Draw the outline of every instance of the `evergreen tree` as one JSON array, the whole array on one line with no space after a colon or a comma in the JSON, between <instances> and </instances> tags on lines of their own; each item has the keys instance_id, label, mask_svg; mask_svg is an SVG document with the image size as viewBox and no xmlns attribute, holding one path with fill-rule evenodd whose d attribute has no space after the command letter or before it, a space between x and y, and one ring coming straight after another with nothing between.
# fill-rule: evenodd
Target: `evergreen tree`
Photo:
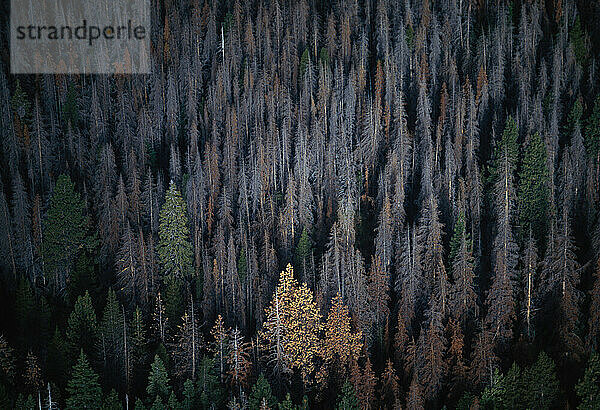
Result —
<instances>
[{"instance_id":1,"label":"evergreen tree","mask_svg":"<svg viewBox=\"0 0 600 410\"><path fill-rule=\"evenodd\" d=\"M294 265L299 276L304 282L311 283L311 279L312 275L311 270L312 244L312 240L308 228L304 226L298 243L296 247L294 258Z\"/></svg>"},{"instance_id":2,"label":"evergreen tree","mask_svg":"<svg viewBox=\"0 0 600 410\"><path fill-rule=\"evenodd\" d=\"M182 197L174 182L172 181L166 194L165 202L161 209L159 217L160 221L159 232L159 242L157 248L160 264L165 275L168 275L173 278L186 278L193 272L193 253L190 241L189 224L185 202Z\"/></svg>"},{"instance_id":3,"label":"evergreen tree","mask_svg":"<svg viewBox=\"0 0 600 410\"><path fill-rule=\"evenodd\" d=\"M56 326L54 334L48 345L46 364L46 372L48 379L54 381L61 386L62 386L65 381L67 370L67 345L60 330Z\"/></svg>"},{"instance_id":4,"label":"evergreen tree","mask_svg":"<svg viewBox=\"0 0 600 410\"><path fill-rule=\"evenodd\" d=\"M93 370L90 365L87 358L82 349L77 363L73 368L72 376L68 384L67 391L69 395L66 401L66 409L99 409L102 402L102 393L100 385L98 381L99 377Z\"/></svg>"},{"instance_id":5,"label":"evergreen tree","mask_svg":"<svg viewBox=\"0 0 600 410\"><path fill-rule=\"evenodd\" d=\"M585 138L585 145L588 156L595 161L596 166L598 166L600 151L600 94L596 98L592 112L587 119Z\"/></svg>"},{"instance_id":6,"label":"evergreen tree","mask_svg":"<svg viewBox=\"0 0 600 410\"><path fill-rule=\"evenodd\" d=\"M96 274L93 256L88 250L84 250L80 252L75 260L73 269L70 276L70 279L67 285L67 292L70 303L74 305L78 297L88 291L95 298L100 295L98 279Z\"/></svg>"},{"instance_id":7,"label":"evergreen tree","mask_svg":"<svg viewBox=\"0 0 600 410\"><path fill-rule=\"evenodd\" d=\"M122 410L123 408L121 401L120 401L117 393L113 388L109 393L105 395L102 406L102 410Z\"/></svg>"},{"instance_id":8,"label":"evergreen tree","mask_svg":"<svg viewBox=\"0 0 600 410\"><path fill-rule=\"evenodd\" d=\"M263 409L267 408L274 409L277 404L277 399L273 396L270 384L268 382L265 378L263 374L261 373L258 378L257 381L253 387L248 401L249 407L252 410L256 410Z\"/></svg>"},{"instance_id":9,"label":"evergreen tree","mask_svg":"<svg viewBox=\"0 0 600 410\"><path fill-rule=\"evenodd\" d=\"M71 358L77 357L75 352L81 349L85 353L87 357L96 357L92 354L95 352L96 342L98 335L98 328L96 316L89 293L87 291L84 295L78 297L73 310L67 322L66 338Z\"/></svg>"},{"instance_id":10,"label":"evergreen tree","mask_svg":"<svg viewBox=\"0 0 600 410\"><path fill-rule=\"evenodd\" d=\"M225 392L219 381L219 376L216 368L214 359L203 357L198 374L198 379L196 384L199 403L202 409L206 409L219 408L225 398Z\"/></svg>"},{"instance_id":11,"label":"evergreen tree","mask_svg":"<svg viewBox=\"0 0 600 410\"><path fill-rule=\"evenodd\" d=\"M525 371L523 377L523 383L525 387L522 392L513 392L523 394L525 401L526 408L552 408L556 405L560 391L558 379L555 370L555 363L543 350L538 356L536 362Z\"/></svg>"},{"instance_id":12,"label":"evergreen tree","mask_svg":"<svg viewBox=\"0 0 600 410\"><path fill-rule=\"evenodd\" d=\"M126 351L125 347L126 343L124 331L125 319L115 293L111 288L109 288L105 307L99 329L99 351L98 356L102 361L104 369L104 379L110 386L115 386L128 380L128 376L125 374L124 361L129 359L125 355Z\"/></svg>"},{"instance_id":13,"label":"evergreen tree","mask_svg":"<svg viewBox=\"0 0 600 410\"><path fill-rule=\"evenodd\" d=\"M530 230L534 233L535 237L539 243L545 236L549 205L549 178L547 166L547 154L546 147L539 134L536 132L528 138L525 144L524 155L522 159L518 191L520 226L523 236L527 235Z\"/></svg>"},{"instance_id":14,"label":"evergreen tree","mask_svg":"<svg viewBox=\"0 0 600 410\"><path fill-rule=\"evenodd\" d=\"M182 290L181 281L174 277L170 276L166 279L167 287L165 293L165 303L164 312L166 315L167 323L173 327L180 322L179 321L183 314L184 308L184 304L182 294Z\"/></svg>"},{"instance_id":15,"label":"evergreen tree","mask_svg":"<svg viewBox=\"0 0 600 410\"><path fill-rule=\"evenodd\" d=\"M154 403L156 399L167 401L171 391L169 384L170 380L167 371L163 362L158 355L155 355L154 361L151 366L151 370L148 379L147 392L150 398Z\"/></svg>"},{"instance_id":16,"label":"evergreen tree","mask_svg":"<svg viewBox=\"0 0 600 410\"><path fill-rule=\"evenodd\" d=\"M581 402L577 408L581 410L587 410L598 409L600 404L600 355L595 352L589 358L587 367L583 376L575 387L578 396Z\"/></svg>"},{"instance_id":17,"label":"evergreen tree","mask_svg":"<svg viewBox=\"0 0 600 410\"><path fill-rule=\"evenodd\" d=\"M15 294L15 315L19 333L19 345L27 347L31 343L33 334L32 335L34 321L35 307L35 300L34 295L28 280L22 274L17 284L17 288Z\"/></svg>"},{"instance_id":18,"label":"evergreen tree","mask_svg":"<svg viewBox=\"0 0 600 410\"><path fill-rule=\"evenodd\" d=\"M139 382L142 381L140 376L142 375L147 364L147 360L148 356L146 348L147 344L146 335L146 331L142 313L139 307L136 307L131 324L130 354L131 358L130 362L131 366L131 375L136 392L140 390Z\"/></svg>"},{"instance_id":19,"label":"evergreen tree","mask_svg":"<svg viewBox=\"0 0 600 410\"><path fill-rule=\"evenodd\" d=\"M53 282L55 291L62 291L70 274L73 262L76 258L86 237L88 218L84 215L85 204L76 191L73 183L67 175L60 175L57 181L49 205L44 224L43 249L44 267Z\"/></svg>"},{"instance_id":20,"label":"evergreen tree","mask_svg":"<svg viewBox=\"0 0 600 410\"><path fill-rule=\"evenodd\" d=\"M191 410L195 408L196 396L196 392L193 380L188 379L184 382L183 391L183 399L181 405L182 410Z\"/></svg>"},{"instance_id":21,"label":"evergreen tree","mask_svg":"<svg viewBox=\"0 0 600 410\"><path fill-rule=\"evenodd\" d=\"M346 380L338 397L336 405L336 410L358 410L360 407L353 387L348 380Z\"/></svg>"}]
</instances>

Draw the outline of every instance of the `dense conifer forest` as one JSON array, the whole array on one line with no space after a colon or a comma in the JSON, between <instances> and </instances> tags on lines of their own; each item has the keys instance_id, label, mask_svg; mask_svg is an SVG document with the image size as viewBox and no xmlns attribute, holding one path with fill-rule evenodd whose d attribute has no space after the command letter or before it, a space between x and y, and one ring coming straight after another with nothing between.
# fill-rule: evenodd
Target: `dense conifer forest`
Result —
<instances>
[{"instance_id":1,"label":"dense conifer forest","mask_svg":"<svg viewBox=\"0 0 600 410\"><path fill-rule=\"evenodd\" d=\"M232 0L152 0L152 75L11 75L7 47L0 54L0 408L27 409L304 409L315 408L362 409L495 409L600 408L600 128L600 3L595 1L407 0ZM2 28L8 23L8 4L2 5Z\"/></svg>"}]
</instances>

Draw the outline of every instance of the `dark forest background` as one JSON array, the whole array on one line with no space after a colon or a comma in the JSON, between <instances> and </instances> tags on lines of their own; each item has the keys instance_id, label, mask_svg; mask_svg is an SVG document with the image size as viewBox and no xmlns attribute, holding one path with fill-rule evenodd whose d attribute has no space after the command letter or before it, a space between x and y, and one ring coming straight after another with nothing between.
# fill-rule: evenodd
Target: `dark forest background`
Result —
<instances>
[{"instance_id":1,"label":"dark forest background","mask_svg":"<svg viewBox=\"0 0 600 410\"><path fill-rule=\"evenodd\" d=\"M374 1L255 1L153 0L152 75L9 75L8 46L1 51L0 98L0 408L8 408L297 408L600 408L600 225L600 3L593 1L378 0ZM8 45L8 2L4 2L2 39Z\"/></svg>"}]
</instances>

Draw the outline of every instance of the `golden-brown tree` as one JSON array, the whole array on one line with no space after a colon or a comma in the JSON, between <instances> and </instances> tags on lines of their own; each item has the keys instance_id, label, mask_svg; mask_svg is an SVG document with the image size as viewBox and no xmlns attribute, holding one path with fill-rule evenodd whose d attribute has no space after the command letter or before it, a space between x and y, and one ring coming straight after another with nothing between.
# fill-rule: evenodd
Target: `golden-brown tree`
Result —
<instances>
[{"instance_id":1,"label":"golden-brown tree","mask_svg":"<svg viewBox=\"0 0 600 410\"><path fill-rule=\"evenodd\" d=\"M295 370L299 371L305 384L310 383L310 378L315 369L315 361L319 353L321 342L319 336L323 328L320 314L312 293L306 284L299 285L297 281L293 276L293 267L288 264L287 268L281 272L279 282L272 300L265 313L266 320L260 333L268 353L268 358L276 374L283 374Z\"/></svg>"}]
</instances>

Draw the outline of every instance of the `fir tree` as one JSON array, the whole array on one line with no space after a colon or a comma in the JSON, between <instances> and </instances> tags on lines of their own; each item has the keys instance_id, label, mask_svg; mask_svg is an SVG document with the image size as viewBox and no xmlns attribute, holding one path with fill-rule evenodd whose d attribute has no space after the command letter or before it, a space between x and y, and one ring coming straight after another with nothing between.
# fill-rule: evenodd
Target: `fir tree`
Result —
<instances>
[{"instance_id":1,"label":"fir tree","mask_svg":"<svg viewBox=\"0 0 600 410\"><path fill-rule=\"evenodd\" d=\"M587 367L583 376L575 387L575 389L580 400L580 403L577 409L584 410L588 410L597 409L600 402L600 355L595 352L589 357Z\"/></svg>"},{"instance_id":2,"label":"fir tree","mask_svg":"<svg viewBox=\"0 0 600 410\"><path fill-rule=\"evenodd\" d=\"M191 410L195 407L196 397L196 392L193 380L188 379L184 382L183 391L183 399L181 405L182 410Z\"/></svg>"},{"instance_id":3,"label":"fir tree","mask_svg":"<svg viewBox=\"0 0 600 410\"><path fill-rule=\"evenodd\" d=\"M346 380L338 397L336 405L336 410L358 410L360 407L353 387L351 383L347 380Z\"/></svg>"},{"instance_id":4,"label":"fir tree","mask_svg":"<svg viewBox=\"0 0 600 410\"><path fill-rule=\"evenodd\" d=\"M190 242L189 223L187 216L186 205L181 195L174 182L172 181L166 194L165 202L160 211L159 242L157 248L160 263L165 275L168 275L173 278L186 278L192 273L193 267L193 254L192 247Z\"/></svg>"},{"instance_id":5,"label":"fir tree","mask_svg":"<svg viewBox=\"0 0 600 410\"><path fill-rule=\"evenodd\" d=\"M88 218L84 215L85 204L80 197L69 177L61 174L58 179L52 195L44 223L43 252L45 270L52 279L56 290L60 291L64 288L67 278L70 274L73 263L86 237Z\"/></svg>"},{"instance_id":6,"label":"fir tree","mask_svg":"<svg viewBox=\"0 0 600 410\"><path fill-rule=\"evenodd\" d=\"M75 357L75 353L80 349L89 357L96 357L92 355L95 350L98 333L98 328L96 316L89 293L87 291L83 296L79 296L75 304L73 311L69 317L66 332L66 337L69 349L71 353L70 357Z\"/></svg>"},{"instance_id":7,"label":"fir tree","mask_svg":"<svg viewBox=\"0 0 600 410\"><path fill-rule=\"evenodd\" d=\"M258 378L257 381L253 387L248 401L249 407L252 410L266 409L267 408L274 409L277 403L277 399L273 396L270 384L268 382L265 378L263 374L261 373Z\"/></svg>"},{"instance_id":8,"label":"fir tree","mask_svg":"<svg viewBox=\"0 0 600 410\"><path fill-rule=\"evenodd\" d=\"M124 361L129 359L125 355L126 351L125 348L127 341L123 338L125 337L124 330L125 319L121 307L116 298L115 292L109 288L105 307L99 329L99 352L98 357L101 358L104 368L104 380L114 387L120 382L124 382L128 379L128 375L125 376Z\"/></svg>"},{"instance_id":9,"label":"fir tree","mask_svg":"<svg viewBox=\"0 0 600 410\"><path fill-rule=\"evenodd\" d=\"M73 368L72 376L68 384L67 391L69 395L66 401L66 409L99 409L102 402L102 393L100 385L98 381L99 377L92 369L82 349L77 363Z\"/></svg>"},{"instance_id":10,"label":"fir tree","mask_svg":"<svg viewBox=\"0 0 600 410\"><path fill-rule=\"evenodd\" d=\"M67 364L67 345L60 330L56 326L54 334L49 343L46 362L46 373L49 380L52 380L62 386L65 380L67 369L66 362Z\"/></svg>"},{"instance_id":11,"label":"fir tree","mask_svg":"<svg viewBox=\"0 0 600 410\"><path fill-rule=\"evenodd\" d=\"M198 379L196 384L199 403L202 409L219 408L225 397L225 393L222 386L219 381L219 376L216 368L214 359L203 357L198 374Z\"/></svg>"},{"instance_id":12,"label":"fir tree","mask_svg":"<svg viewBox=\"0 0 600 410\"><path fill-rule=\"evenodd\" d=\"M555 370L556 367L554 361L543 351L539 354L535 363L524 372L523 379L523 383L525 387L522 392L513 392L523 394L527 408L552 408L557 404L556 402L560 392L558 379Z\"/></svg>"},{"instance_id":13,"label":"fir tree","mask_svg":"<svg viewBox=\"0 0 600 410\"><path fill-rule=\"evenodd\" d=\"M169 384L170 380L167 371L163 362L158 355L155 355L154 361L151 366L151 370L148 379L148 383L146 391L151 399L167 401L171 391Z\"/></svg>"},{"instance_id":14,"label":"fir tree","mask_svg":"<svg viewBox=\"0 0 600 410\"><path fill-rule=\"evenodd\" d=\"M113 388L109 393L105 395L102 406L102 410L122 410L123 408L122 404L117 393Z\"/></svg>"},{"instance_id":15,"label":"fir tree","mask_svg":"<svg viewBox=\"0 0 600 410\"><path fill-rule=\"evenodd\" d=\"M312 242L309 231L304 226L298 243L296 247L294 258L294 263L299 276L304 282L310 283L311 273Z\"/></svg>"},{"instance_id":16,"label":"fir tree","mask_svg":"<svg viewBox=\"0 0 600 410\"><path fill-rule=\"evenodd\" d=\"M549 205L549 179L547 165L547 156L546 147L539 134L536 132L527 139L521 166L518 192L520 225L523 236L527 235L531 229L539 243L545 236Z\"/></svg>"}]
</instances>

